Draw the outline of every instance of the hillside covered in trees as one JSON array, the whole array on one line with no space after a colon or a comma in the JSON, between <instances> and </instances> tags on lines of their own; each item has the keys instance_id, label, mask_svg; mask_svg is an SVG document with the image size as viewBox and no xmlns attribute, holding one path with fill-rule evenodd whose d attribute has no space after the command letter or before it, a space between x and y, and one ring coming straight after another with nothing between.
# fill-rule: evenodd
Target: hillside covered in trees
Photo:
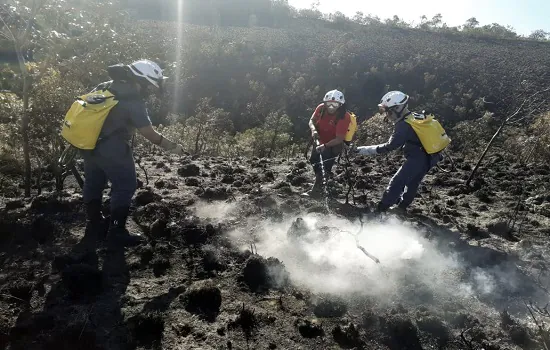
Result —
<instances>
[{"instance_id":1,"label":"hillside covered in trees","mask_svg":"<svg viewBox=\"0 0 550 350\"><path fill-rule=\"evenodd\" d=\"M550 45L542 36L535 40L525 40L516 35L503 35L480 26L473 19L460 28L449 28L437 17L414 28L399 20L385 21L358 14L353 20L339 14L324 15L315 9L297 11L282 1L235 1L205 2L188 0L178 8L175 1L142 2L136 1L107 5L49 1L2 5L2 67L0 85L2 100L0 118L5 128L13 130L21 125L22 107L27 102L31 137L47 141L56 130L73 97L108 79L105 68L109 65L146 57L160 62L169 77L166 95L151 102L150 112L155 124L172 125L171 131L179 136L192 152L220 153L223 143L238 144L237 154L270 155L302 142L307 133L307 120L324 92L334 88L343 89L351 110L361 117L369 117L375 112L378 100L387 90L400 89L411 95L413 109L428 109L438 114L450 127L458 121L481 118L488 110L498 120L523 102L522 98L542 88L549 80ZM10 138L2 140L5 145L18 148L21 133L6 132ZM17 49L26 69L22 74Z\"/></svg>"},{"instance_id":2,"label":"hillside covered in trees","mask_svg":"<svg viewBox=\"0 0 550 350\"><path fill-rule=\"evenodd\" d=\"M550 36L541 29L524 38L501 24L480 25L473 16L463 26L449 27L439 15L412 26L396 16L385 20L358 12L352 19L340 13L322 14L316 7L297 11L284 0L122 0L113 2L70 0L10 0L0 5L0 321L0 349L371 349L400 350L445 349L536 350L550 347L548 299L550 272ZM133 142L139 189L132 199L128 230L145 238L139 246L114 249L86 234L82 189L78 182L84 163L77 157L71 170L61 160L67 145L59 136L61 121L75 97L109 79L106 67L142 58L158 61L167 77L165 94L154 96L146 103L155 128L183 145L188 155L172 156L138 137ZM410 110L434 112L453 140L443 161L425 177L408 215L373 215L372 211L402 160L400 151L387 156L341 158L329 180L330 204L301 196L315 178L303 155L309 140L308 120L327 90L344 90L349 109L359 116L358 144L386 141L392 127L376 111L382 94L395 88L411 95ZM102 202L104 214L110 214L107 188Z\"/></svg>"}]
</instances>

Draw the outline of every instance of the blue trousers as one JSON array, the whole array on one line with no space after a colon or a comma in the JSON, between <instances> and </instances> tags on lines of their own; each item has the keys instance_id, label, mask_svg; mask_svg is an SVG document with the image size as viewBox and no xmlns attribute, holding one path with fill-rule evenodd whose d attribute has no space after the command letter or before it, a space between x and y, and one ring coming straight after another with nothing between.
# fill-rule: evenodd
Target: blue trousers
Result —
<instances>
[{"instance_id":1,"label":"blue trousers","mask_svg":"<svg viewBox=\"0 0 550 350\"><path fill-rule=\"evenodd\" d=\"M130 207L131 201L137 187L137 182L135 166L132 151L129 145L122 140L113 139L102 141L93 151L80 151L84 161L84 173L85 177L83 193L83 199L85 203L102 198L102 193L106 185L107 181L111 181L111 211Z\"/></svg>"},{"instance_id":2,"label":"blue trousers","mask_svg":"<svg viewBox=\"0 0 550 350\"><path fill-rule=\"evenodd\" d=\"M392 178L382 197L379 207L380 210L386 210L396 203L401 208L406 209L414 200L420 184L425 176L442 158L441 154L430 155L425 154L408 158L405 162L398 170Z\"/></svg>"}]
</instances>

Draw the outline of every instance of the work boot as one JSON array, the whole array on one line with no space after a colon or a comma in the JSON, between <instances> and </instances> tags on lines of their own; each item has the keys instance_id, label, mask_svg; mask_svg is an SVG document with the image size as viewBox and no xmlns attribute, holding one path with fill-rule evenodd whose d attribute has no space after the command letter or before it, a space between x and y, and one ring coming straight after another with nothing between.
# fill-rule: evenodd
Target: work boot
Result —
<instances>
[{"instance_id":1,"label":"work boot","mask_svg":"<svg viewBox=\"0 0 550 350\"><path fill-rule=\"evenodd\" d=\"M94 241L100 239L100 240L104 238L106 233L107 228L107 224L106 220L101 211L102 203L101 199L94 199L85 204L86 208L86 226L84 239L89 239Z\"/></svg>"},{"instance_id":2,"label":"work boot","mask_svg":"<svg viewBox=\"0 0 550 350\"><path fill-rule=\"evenodd\" d=\"M322 185L323 181L322 176L321 174L316 174L316 179L314 184L310 190L304 193L302 193L302 196L307 197L314 198L318 198L322 197Z\"/></svg>"},{"instance_id":3,"label":"work boot","mask_svg":"<svg viewBox=\"0 0 550 350\"><path fill-rule=\"evenodd\" d=\"M121 246L128 247L136 246L140 244L144 241L143 237L139 235L134 235L130 234L126 227L127 218L129 213L129 207L123 208L116 208L111 210L111 214L110 225L107 237L109 247L117 247Z\"/></svg>"},{"instance_id":4,"label":"work boot","mask_svg":"<svg viewBox=\"0 0 550 350\"><path fill-rule=\"evenodd\" d=\"M399 206L393 206L386 211L389 213L391 213L396 215L407 216L407 209Z\"/></svg>"},{"instance_id":5,"label":"work boot","mask_svg":"<svg viewBox=\"0 0 550 350\"><path fill-rule=\"evenodd\" d=\"M381 202L378 202L374 211L374 213L379 214L380 214L384 213L388 211L389 207L385 205Z\"/></svg>"},{"instance_id":6,"label":"work boot","mask_svg":"<svg viewBox=\"0 0 550 350\"><path fill-rule=\"evenodd\" d=\"M388 207L387 205L383 205L382 202L379 202L376 207L374 213L378 215L385 214L392 214L400 216L407 216L407 209L403 207L394 205L395 206Z\"/></svg>"}]
</instances>

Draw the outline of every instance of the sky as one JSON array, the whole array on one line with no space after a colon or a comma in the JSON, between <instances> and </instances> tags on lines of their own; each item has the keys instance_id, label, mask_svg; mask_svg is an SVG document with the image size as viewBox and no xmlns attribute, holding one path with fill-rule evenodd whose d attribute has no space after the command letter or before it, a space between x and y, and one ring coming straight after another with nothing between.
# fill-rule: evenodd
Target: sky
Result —
<instances>
[{"instance_id":1,"label":"sky","mask_svg":"<svg viewBox=\"0 0 550 350\"><path fill-rule=\"evenodd\" d=\"M460 1L430 0L390 0L382 1L360 0L319 0L321 12L328 13L339 11L349 16L353 16L357 11L378 16L383 19L397 15L407 22L414 21L415 24L419 22L422 15L426 15L430 19L438 13L442 14L443 22L450 26L455 26L463 24L471 17L475 17L481 25L496 23L504 26L509 25L519 34L527 35L538 28L550 32L550 0L464 0ZM310 8L312 3L318 0L288 0L289 4L297 8Z\"/></svg>"}]
</instances>

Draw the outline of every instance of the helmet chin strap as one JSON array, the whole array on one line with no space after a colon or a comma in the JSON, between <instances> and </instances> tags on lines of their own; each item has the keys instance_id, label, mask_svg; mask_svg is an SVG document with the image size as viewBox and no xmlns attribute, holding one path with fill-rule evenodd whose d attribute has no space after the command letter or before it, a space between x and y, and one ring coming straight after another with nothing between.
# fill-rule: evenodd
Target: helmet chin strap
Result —
<instances>
[{"instance_id":1,"label":"helmet chin strap","mask_svg":"<svg viewBox=\"0 0 550 350\"><path fill-rule=\"evenodd\" d=\"M139 82L140 88L140 96L145 100L149 98L150 94L149 88L147 84L143 82Z\"/></svg>"},{"instance_id":2,"label":"helmet chin strap","mask_svg":"<svg viewBox=\"0 0 550 350\"><path fill-rule=\"evenodd\" d=\"M405 112L407 109L407 104L403 105L400 111L397 111L397 110L392 114L396 115L395 122L399 122L400 121L410 114L412 112L405 113Z\"/></svg>"}]
</instances>

